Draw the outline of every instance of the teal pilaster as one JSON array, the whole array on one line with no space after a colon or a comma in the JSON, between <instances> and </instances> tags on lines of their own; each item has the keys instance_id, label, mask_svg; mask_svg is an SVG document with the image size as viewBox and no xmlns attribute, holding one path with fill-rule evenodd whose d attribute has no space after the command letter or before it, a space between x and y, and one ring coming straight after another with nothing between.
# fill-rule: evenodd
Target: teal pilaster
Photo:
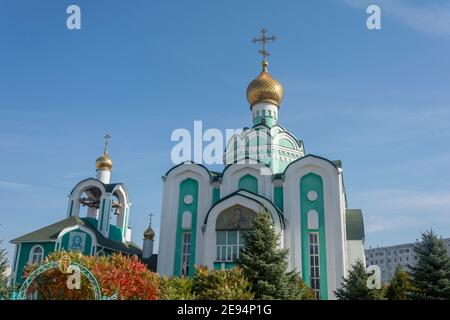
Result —
<instances>
[{"instance_id":1,"label":"teal pilaster","mask_svg":"<svg viewBox=\"0 0 450 320\"><path fill-rule=\"evenodd\" d=\"M327 278L325 230L324 206L323 185L322 178L316 174L310 173L301 178L300 185L301 220L302 273L302 277L306 283L310 284L310 262L309 233L314 232L319 234L319 245L320 287L320 298L324 300L328 299ZM308 214L312 209L318 212L318 229L308 229ZM317 194L317 198L313 200L308 199L308 192L315 191Z\"/></svg>"}]
</instances>

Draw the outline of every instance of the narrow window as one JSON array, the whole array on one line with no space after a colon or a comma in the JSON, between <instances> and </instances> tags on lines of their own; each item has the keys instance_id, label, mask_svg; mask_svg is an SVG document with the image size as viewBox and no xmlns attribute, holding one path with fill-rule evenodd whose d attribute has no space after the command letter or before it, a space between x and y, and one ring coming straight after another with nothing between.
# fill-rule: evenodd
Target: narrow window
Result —
<instances>
[{"instance_id":1,"label":"narrow window","mask_svg":"<svg viewBox=\"0 0 450 320\"><path fill-rule=\"evenodd\" d=\"M319 252L319 234L315 232L316 233L310 233L309 237L310 257L310 277L311 287L315 293L317 300L320 296L320 275Z\"/></svg>"},{"instance_id":2,"label":"narrow window","mask_svg":"<svg viewBox=\"0 0 450 320\"><path fill-rule=\"evenodd\" d=\"M190 258L191 238L191 233L183 233L182 250L182 260L181 271L182 275L187 276L189 275L190 269Z\"/></svg>"}]
</instances>

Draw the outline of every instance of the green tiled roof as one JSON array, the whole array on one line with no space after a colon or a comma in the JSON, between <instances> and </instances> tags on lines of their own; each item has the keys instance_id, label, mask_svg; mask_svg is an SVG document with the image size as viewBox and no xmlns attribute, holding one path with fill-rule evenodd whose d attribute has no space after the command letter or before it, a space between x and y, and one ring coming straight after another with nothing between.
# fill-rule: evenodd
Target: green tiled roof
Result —
<instances>
[{"instance_id":1,"label":"green tiled roof","mask_svg":"<svg viewBox=\"0 0 450 320\"><path fill-rule=\"evenodd\" d=\"M110 249L128 254L134 254L139 255L143 252L137 245L132 242L123 243L106 238L90 223L88 218L81 218L74 216L60 221L12 240L11 243L30 242L41 242L56 241L57 238L60 232L66 228L77 225L83 226L95 233L98 245Z\"/></svg>"},{"instance_id":2,"label":"green tiled roof","mask_svg":"<svg viewBox=\"0 0 450 320\"><path fill-rule=\"evenodd\" d=\"M363 219L362 210L360 209L347 209L346 212L346 228L347 240L360 240L364 241L365 237L364 228L364 223Z\"/></svg>"}]
</instances>

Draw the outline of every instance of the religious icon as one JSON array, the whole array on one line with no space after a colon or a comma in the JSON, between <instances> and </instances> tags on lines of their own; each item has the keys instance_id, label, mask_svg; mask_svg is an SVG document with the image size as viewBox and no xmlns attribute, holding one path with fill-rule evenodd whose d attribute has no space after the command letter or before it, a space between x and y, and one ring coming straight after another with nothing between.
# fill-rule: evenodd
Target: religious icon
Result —
<instances>
[{"instance_id":1,"label":"religious icon","mask_svg":"<svg viewBox=\"0 0 450 320\"><path fill-rule=\"evenodd\" d=\"M77 251L84 252L86 239L86 235L85 233L77 232L72 232L70 233L69 242L69 246L68 250L73 251Z\"/></svg>"}]
</instances>

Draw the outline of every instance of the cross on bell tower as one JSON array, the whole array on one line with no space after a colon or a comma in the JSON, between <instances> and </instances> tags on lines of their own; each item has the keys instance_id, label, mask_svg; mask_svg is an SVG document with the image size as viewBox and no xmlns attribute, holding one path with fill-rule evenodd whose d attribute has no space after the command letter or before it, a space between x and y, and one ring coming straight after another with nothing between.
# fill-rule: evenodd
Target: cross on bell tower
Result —
<instances>
[{"instance_id":1,"label":"cross on bell tower","mask_svg":"<svg viewBox=\"0 0 450 320\"><path fill-rule=\"evenodd\" d=\"M147 216L149 216L149 225L151 228L152 220L152 219L154 215L155 214L151 213Z\"/></svg>"},{"instance_id":2,"label":"cross on bell tower","mask_svg":"<svg viewBox=\"0 0 450 320\"><path fill-rule=\"evenodd\" d=\"M267 42L274 41L277 39L275 35L269 36L271 37L266 36L268 30L264 28L261 31L261 37L259 38L253 38L252 41L254 43L261 43L262 47L262 49L258 51L260 52L263 57L263 62L267 62L267 58L270 54L266 49Z\"/></svg>"},{"instance_id":3,"label":"cross on bell tower","mask_svg":"<svg viewBox=\"0 0 450 320\"><path fill-rule=\"evenodd\" d=\"M104 152L105 155L108 154L109 144L110 138L111 140L111 135L107 133L104 137L105 141L105 145Z\"/></svg>"}]
</instances>

